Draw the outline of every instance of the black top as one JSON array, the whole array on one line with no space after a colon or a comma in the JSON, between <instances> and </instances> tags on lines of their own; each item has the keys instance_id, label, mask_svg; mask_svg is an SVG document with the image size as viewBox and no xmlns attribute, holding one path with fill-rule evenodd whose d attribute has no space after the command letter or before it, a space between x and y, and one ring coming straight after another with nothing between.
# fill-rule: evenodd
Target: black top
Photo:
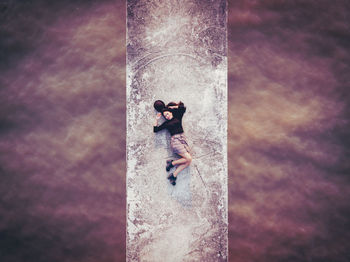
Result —
<instances>
[{"instance_id":1,"label":"black top","mask_svg":"<svg viewBox=\"0 0 350 262\"><path fill-rule=\"evenodd\" d=\"M182 118L186 110L186 108L182 102L180 102L177 108L168 109L168 111L172 112L173 116L173 118L169 120L166 121L159 126L154 126L154 132L157 132L163 129L167 129L170 132L171 136L176 134L183 133L182 120Z\"/></svg>"}]
</instances>

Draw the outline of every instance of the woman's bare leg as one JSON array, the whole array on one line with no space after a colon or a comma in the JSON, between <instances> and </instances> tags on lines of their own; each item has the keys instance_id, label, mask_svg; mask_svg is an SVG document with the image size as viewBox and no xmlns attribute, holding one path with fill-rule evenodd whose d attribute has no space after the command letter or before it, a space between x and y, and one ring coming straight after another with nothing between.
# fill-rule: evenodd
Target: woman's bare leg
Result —
<instances>
[{"instance_id":1,"label":"woman's bare leg","mask_svg":"<svg viewBox=\"0 0 350 262\"><path fill-rule=\"evenodd\" d=\"M190 165L187 163L186 164L182 164L178 166L177 167L176 169L173 173L174 177L177 177L178 173L180 172L188 166Z\"/></svg>"},{"instance_id":2,"label":"woman's bare leg","mask_svg":"<svg viewBox=\"0 0 350 262\"><path fill-rule=\"evenodd\" d=\"M175 165L173 166L177 165L187 163L187 159L185 158L179 158L181 159L174 160L172 161L172 165Z\"/></svg>"},{"instance_id":3,"label":"woman's bare leg","mask_svg":"<svg viewBox=\"0 0 350 262\"><path fill-rule=\"evenodd\" d=\"M192 155L191 157L190 153L187 152L183 154L178 154L184 158L178 159L183 161L180 162L184 161L182 159L186 160L185 161L185 163L181 164L178 166L177 167L173 174L175 178L177 176L179 172L180 172L188 166L189 166L192 160ZM174 162L179 161L177 160L172 162L174 166Z\"/></svg>"}]
</instances>

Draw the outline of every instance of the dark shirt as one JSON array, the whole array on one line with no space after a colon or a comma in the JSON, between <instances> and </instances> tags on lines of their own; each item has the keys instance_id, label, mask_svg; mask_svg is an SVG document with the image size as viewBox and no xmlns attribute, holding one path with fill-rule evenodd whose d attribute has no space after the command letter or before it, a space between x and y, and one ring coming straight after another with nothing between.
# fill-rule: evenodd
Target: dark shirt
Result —
<instances>
[{"instance_id":1,"label":"dark shirt","mask_svg":"<svg viewBox=\"0 0 350 262\"><path fill-rule=\"evenodd\" d=\"M157 132L161 130L166 129L170 132L171 136L177 134L183 133L182 120L182 118L186 110L186 108L182 102L180 102L178 106L178 108L173 108L168 110L173 113L173 118L169 120L167 120L159 126L154 126L154 132Z\"/></svg>"}]
</instances>

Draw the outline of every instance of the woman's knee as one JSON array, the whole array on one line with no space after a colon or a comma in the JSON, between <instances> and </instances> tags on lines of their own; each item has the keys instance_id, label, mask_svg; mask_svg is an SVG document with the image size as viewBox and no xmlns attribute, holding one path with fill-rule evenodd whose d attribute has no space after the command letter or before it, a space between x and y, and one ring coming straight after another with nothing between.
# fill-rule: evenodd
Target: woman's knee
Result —
<instances>
[{"instance_id":1,"label":"woman's knee","mask_svg":"<svg viewBox=\"0 0 350 262\"><path fill-rule=\"evenodd\" d=\"M192 157L193 156L189 155L186 157L187 162L188 166L192 161Z\"/></svg>"}]
</instances>

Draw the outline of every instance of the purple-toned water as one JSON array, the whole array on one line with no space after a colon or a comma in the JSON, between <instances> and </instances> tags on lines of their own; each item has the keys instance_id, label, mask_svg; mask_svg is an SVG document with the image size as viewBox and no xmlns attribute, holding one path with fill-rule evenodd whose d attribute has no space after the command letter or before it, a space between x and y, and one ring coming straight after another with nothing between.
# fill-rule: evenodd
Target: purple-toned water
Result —
<instances>
[{"instance_id":1,"label":"purple-toned water","mask_svg":"<svg viewBox=\"0 0 350 262\"><path fill-rule=\"evenodd\" d=\"M349 261L349 201L350 197L349 170L349 74L350 56L349 49L350 37L349 4L344 1L329 2L325 1L231 1L229 16L229 180L230 261Z\"/></svg>"},{"instance_id":2,"label":"purple-toned water","mask_svg":"<svg viewBox=\"0 0 350 262\"><path fill-rule=\"evenodd\" d=\"M124 261L125 254L125 25L124 5L111 1L69 2L51 3L47 1L21 2L11 1L2 26L1 41L1 108L0 159L1 163L0 206L0 261Z\"/></svg>"},{"instance_id":3,"label":"purple-toned water","mask_svg":"<svg viewBox=\"0 0 350 262\"><path fill-rule=\"evenodd\" d=\"M0 261L125 261L125 3L121 1L6 1L0 4L0 163L1 167L0 200ZM349 261L349 256L349 144L349 31L349 3L345 1L229 1L229 141L229 261Z\"/></svg>"}]
</instances>

